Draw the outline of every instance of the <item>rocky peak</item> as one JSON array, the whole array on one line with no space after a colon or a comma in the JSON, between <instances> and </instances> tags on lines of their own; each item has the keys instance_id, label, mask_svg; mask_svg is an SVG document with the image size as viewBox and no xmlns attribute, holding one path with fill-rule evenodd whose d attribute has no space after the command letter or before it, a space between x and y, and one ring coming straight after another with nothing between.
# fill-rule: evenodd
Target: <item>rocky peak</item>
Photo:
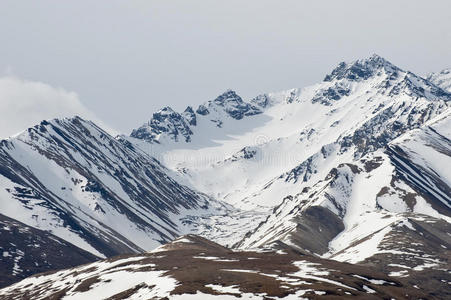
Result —
<instances>
[{"instance_id":1,"label":"rocky peak","mask_svg":"<svg viewBox=\"0 0 451 300\"><path fill-rule=\"evenodd\" d=\"M193 134L189 125L195 125L196 119L192 108L188 107L183 114L176 112L171 107L165 107L153 114L152 118L145 124L131 132L131 137L142 139L152 142L159 142L160 135L164 133L168 135L172 139L176 141L182 136L187 143L191 140L190 136ZM189 118L185 118L186 115Z\"/></svg>"},{"instance_id":2,"label":"rocky peak","mask_svg":"<svg viewBox=\"0 0 451 300\"><path fill-rule=\"evenodd\" d=\"M236 92L232 90L229 89L215 99L213 102L218 105L223 106L229 103L241 104L244 103L244 102L240 96L236 94Z\"/></svg>"},{"instance_id":3,"label":"rocky peak","mask_svg":"<svg viewBox=\"0 0 451 300\"><path fill-rule=\"evenodd\" d=\"M153 119L157 119L161 120L169 118L178 118L179 116L179 114L172 109L172 108L168 106L161 109L155 113L153 115Z\"/></svg>"},{"instance_id":4,"label":"rocky peak","mask_svg":"<svg viewBox=\"0 0 451 300\"><path fill-rule=\"evenodd\" d=\"M215 107L216 109L220 108L226 112L230 116L235 119L239 120L246 116L256 115L261 113L261 110L257 107L249 103L243 101L243 99L232 90L228 90L222 94L212 101L208 102L208 107Z\"/></svg>"},{"instance_id":5,"label":"rocky peak","mask_svg":"<svg viewBox=\"0 0 451 300\"><path fill-rule=\"evenodd\" d=\"M414 74L408 71L404 71L378 55L375 54L366 59L362 59L349 63L342 62L330 74L325 77L324 82L329 84L325 88L319 89L312 101L317 102L327 105L331 105L335 101L349 95L351 91L351 85L369 80L369 79L379 77L377 85L377 92L386 96L395 97L402 94L417 98L425 98L429 100L443 100L447 101L451 98L451 94L435 84L435 83ZM373 85L364 88L374 89ZM449 83L451 84L451 75Z\"/></svg>"},{"instance_id":6,"label":"rocky peak","mask_svg":"<svg viewBox=\"0 0 451 300\"><path fill-rule=\"evenodd\" d=\"M329 82L335 79L338 80L342 79L346 79L356 81L366 80L384 71L391 74L396 73L402 70L392 64L377 54L373 54L373 55L366 59L362 59L354 61L350 63L342 62L333 70L331 74L326 75L324 81Z\"/></svg>"},{"instance_id":7,"label":"rocky peak","mask_svg":"<svg viewBox=\"0 0 451 300\"><path fill-rule=\"evenodd\" d=\"M208 108L204 105L199 105L198 109L197 107L196 113L201 114L199 115L204 115L204 116L209 114L209 112Z\"/></svg>"},{"instance_id":8,"label":"rocky peak","mask_svg":"<svg viewBox=\"0 0 451 300\"><path fill-rule=\"evenodd\" d=\"M190 106L188 106L185 110L182 115L183 115L190 125L195 126L197 125L197 121L196 116L194 112L192 107Z\"/></svg>"}]
</instances>

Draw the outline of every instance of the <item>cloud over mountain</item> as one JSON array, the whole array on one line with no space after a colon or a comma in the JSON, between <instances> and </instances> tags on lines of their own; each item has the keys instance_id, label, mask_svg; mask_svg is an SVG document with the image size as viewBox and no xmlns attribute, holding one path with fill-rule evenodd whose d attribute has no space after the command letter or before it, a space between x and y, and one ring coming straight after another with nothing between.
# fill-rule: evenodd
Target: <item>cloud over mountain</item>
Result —
<instances>
[{"instance_id":1,"label":"cloud over mountain","mask_svg":"<svg viewBox=\"0 0 451 300\"><path fill-rule=\"evenodd\" d=\"M41 82L27 80L11 76L0 77L0 112L3 112L0 121L0 138L6 138L16 134L26 128L38 123L44 119L48 119L60 117L69 117L75 115L79 115L89 119L99 121L92 112L89 111L80 100L78 96L75 92L70 91Z\"/></svg>"}]
</instances>

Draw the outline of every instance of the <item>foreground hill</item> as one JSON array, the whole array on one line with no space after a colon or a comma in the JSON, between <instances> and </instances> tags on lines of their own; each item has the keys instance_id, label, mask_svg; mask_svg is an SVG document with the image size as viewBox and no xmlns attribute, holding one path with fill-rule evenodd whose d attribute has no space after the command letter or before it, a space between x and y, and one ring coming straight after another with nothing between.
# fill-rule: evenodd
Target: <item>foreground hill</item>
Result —
<instances>
[{"instance_id":1,"label":"foreground hill","mask_svg":"<svg viewBox=\"0 0 451 300\"><path fill-rule=\"evenodd\" d=\"M180 238L147 254L117 257L67 270L44 274L35 275L0 291L1 299L169 299L282 299L319 298L396 299L407 299L446 296L446 290L428 290L423 286L412 286L402 280L394 279L365 267L321 259L288 250L280 250L276 252L247 252L233 251L197 236L189 235Z\"/></svg>"}]
</instances>

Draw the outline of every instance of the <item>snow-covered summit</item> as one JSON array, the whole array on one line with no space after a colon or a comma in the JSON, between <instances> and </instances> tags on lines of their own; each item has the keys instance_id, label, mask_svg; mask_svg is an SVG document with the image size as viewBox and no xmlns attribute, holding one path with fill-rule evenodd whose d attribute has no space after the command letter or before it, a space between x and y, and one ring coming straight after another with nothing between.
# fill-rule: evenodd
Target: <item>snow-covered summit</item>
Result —
<instances>
[{"instance_id":1,"label":"snow-covered summit","mask_svg":"<svg viewBox=\"0 0 451 300\"><path fill-rule=\"evenodd\" d=\"M260 124L265 121L269 111L276 109L280 111L291 110L297 110L305 101L330 107L336 105L343 106L352 98L359 98L359 103L363 105L365 101L374 103L375 97L400 103L407 97L411 99L422 99L430 101L449 101L451 94L430 81L398 67L380 56L375 54L368 58L346 63L342 61L321 83L305 88L296 88L280 92L263 94L257 96L248 101L243 100L234 90L228 90L214 99L201 104L195 110L189 107L182 113L178 113L167 107L154 114L150 120L137 129L133 130L130 136L153 143L163 144L165 149L176 147L175 144L192 143L196 144L202 139L202 143L237 134L234 128L248 127L253 124ZM294 103L293 107L287 108L282 107Z\"/></svg>"},{"instance_id":2,"label":"snow-covered summit","mask_svg":"<svg viewBox=\"0 0 451 300\"><path fill-rule=\"evenodd\" d=\"M365 59L361 59L348 63L342 62L329 74L324 79L325 82L352 82L368 81L377 77L384 78L376 87L382 93L390 96L404 93L416 97L425 97L432 100L439 99L449 99L450 94L439 86L436 86L433 81L429 81L408 71L405 71L378 55L374 54L370 57ZM338 94L332 91L332 99Z\"/></svg>"},{"instance_id":3,"label":"snow-covered summit","mask_svg":"<svg viewBox=\"0 0 451 300\"><path fill-rule=\"evenodd\" d=\"M379 74L383 71L392 74L398 72L402 72L402 70L395 66L385 59L377 54L374 54L368 58L364 59L360 59L349 63L342 62L329 74L325 76L324 81L331 82L329 81L336 80L345 79L358 81L362 80L366 80L375 75Z\"/></svg>"},{"instance_id":4,"label":"snow-covered summit","mask_svg":"<svg viewBox=\"0 0 451 300\"><path fill-rule=\"evenodd\" d=\"M150 142L154 141L158 142L159 137L163 134L168 136L175 141L181 139L189 143L192 132L189 125L196 124L196 117L192 111L192 108L188 107L183 114L176 112L170 107L165 107L153 114L152 118L148 122L137 129L132 131L131 136L136 138L143 139Z\"/></svg>"}]
</instances>

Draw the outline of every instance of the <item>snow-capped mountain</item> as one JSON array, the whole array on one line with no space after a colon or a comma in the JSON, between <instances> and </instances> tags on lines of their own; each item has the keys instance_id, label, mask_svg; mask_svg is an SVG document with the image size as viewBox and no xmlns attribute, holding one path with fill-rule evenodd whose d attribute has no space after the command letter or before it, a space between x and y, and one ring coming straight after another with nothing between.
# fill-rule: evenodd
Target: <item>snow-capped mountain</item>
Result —
<instances>
[{"instance_id":1,"label":"snow-capped mountain","mask_svg":"<svg viewBox=\"0 0 451 300\"><path fill-rule=\"evenodd\" d=\"M445 90L450 91L451 93L451 68L449 68L441 71L437 73L432 73L427 76L427 80L431 81L431 82Z\"/></svg>"},{"instance_id":2,"label":"snow-capped mountain","mask_svg":"<svg viewBox=\"0 0 451 300\"><path fill-rule=\"evenodd\" d=\"M389 142L406 131L419 127L428 120L448 110L450 94L424 79L398 68L377 55L348 64L342 63L326 77L324 82L310 87L257 96L249 102L259 107L259 111L253 109L251 115L246 115L250 106L243 104L242 119L232 118L223 106L216 106L212 100L201 107L209 107L209 113L205 115L196 113L196 125L189 125L188 119L183 121L189 132L189 138L178 139L174 138L181 130L174 131L178 123L166 118L170 125L158 130L158 137L149 139L160 143L143 143L144 150L159 158L169 168L176 170L196 189L245 209L266 209L279 204L280 200L272 195L264 196L260 191L277 177L293 170L313 156L329 151L340 154L340 159L346 156L359 157L383 147ZM132 132L132 137L138 137L135 132L142 130L155 131L156 127L146 125ZM324 172L315 176L322 177L328 173L327 167L323 167ZM152 119L147 124L154 124L156 120ZM230 98L223 95L218 98ZM225 94L236 94L229 91Z\"/></svg>"},{"instance_id":3,"label":"snow-capped mountain","mask_svg":"<svg viewBox=\"0 0 451 300\"><path fill-rule=\"evenodd\" d=\"M433 293L428 294L426 290L416 285L412 286L404 279L395 279L364 267L301 255L288 249L271 252L249 252L232 251L212 242L196 236L188 235L178 239L149 253L115 258L49 274L36 275L4 289L0 290L0 297L8 297L12 299L104 299L269 299L315 299L323 297L374 299L417 299L437 296L446 297L446 290L438 290Z\"/></svg>"},{"instance_id":4,"label":"snow-capped mountain","mask_svg":"<svg viewBox=\"0 0 451 300\"><path fill-rule=\"evenodd\" d=\"M180 219L187 219L189 214L202 215L215 210L208 198L174 181L161 164L126 141L114 138L91 122L75 117L47 121L27 130L15 137L0 142L0 212L29 226L50 232L56 236L98 257L104 257L125 253L138 253L152 249L175 238L185 232L186 227Z\"/></svg>"},{"instance_id":5,"label":"snow-capped mountain","mask_svg":"<svg viewBox=\"0 0 451 300\"><path fill-rule=\"evenodd\" d=\"M448 131L450 119L451 94L432 82L396 66L377 55L368 58L340 64L320 83L306 88L259 95L246 103L258 107L258 113L240 114L243 118L232 118L223 107L217 107L211 115L210 102L200 106L207 108L208 114L196 112L196 123L189 126L189 139L173 139L169 130L160 130L157 139L146 142L131 138L131 142L158 157L168 167L177 172L176 178L196 189L241 210L239 214L226 216L232 221L213 224L214 230L201 234L226 245L242 248L266 247L276 241L281 241L301 251L352 263L368 261L380 254L398 251L399 259L406 258L392 274L401 274L399 268L421 269L446 265L451 243L447 232L451 213L449 171L442 166L450 165L450 135ZM395 243L387 244L400 231L407 231L409 236L415 236L418 243L428 244L433 239L433 246L421 250L400 252ZM255 228L251 231L239 230L224 239L228 223L241 224L252 223ZM407 247L412 243L412 239L404 239L401 247ZM423 231L432 226L432 233L425 235ZM385 268L391 263L387 260L379 266ZM421 252L428 258L422 260Z\"/></svg>"},{"instance_id":6,"label":"snow-capped mountain","mask_svg":"<svg viewBox=\"0 0 451 300\"><path fill-rule=\"evenodd\" d=\"M0 142L0 213L32 227L46 231L98 258L127 253L144 253L187 233L196 234L238 251L236 255L247 258L248 251L273 251L262 260L278 259L281 250L302 259L330 266L323 272L340 274L320 279L314 273L296 277L291 269L281 277L285 287L292 280L337 281L325 291L327 295L342 295L347 292L360 296L371 290L398 298L422 289L435 298L434 290L447 290L450 251L451 185L451 92L446 91L446 72L423 78L396 66L379 56L374 55L368 58L340 64L319 83L312 86L259 95L247 101L231 90L194 108L189 105L182 113L166 107L153 114L150 120L127 136L112 137L91 122L76 118L45 121L15 137ZM103 286L109 296L155 293L156 298L183 292L189 282L201 293L220 294L224 291L189 281L184 273L170 273L182 259L186 270L194 270L199 265L192 248L169 253L160 253L181 244L192 244L200 256L212 250L211 256L240 261L233 269L243 264L230 250L190 235L185 241L158 248L158 252L100 262L90 267L55 273L66 281L68 289L60 289L54 275L33 277L5 290L19 296L31 295L36 284L49 280L44 287L50 291L63 290L67 296L84 296ZM239 291L255 296L315 296L316 286L309 292L307 286L285 290L280 284L272 291L239 286ZM110 283L131 276L130 268L138 268L136 261L153 275L157 288L149 288L140 275L116 289L109 290ZM374 283L362 269L363 264L386 274L384 288L367 284ZM239 273L263 272L270 278L276 278L260 262ZM416 288L394 292L389 281L400 287L407 283ZM109 279L107 269L115 267L115 260L121 265ZM210 263L215 273L222 273L223 265ZM211 283L229 287L233 282L219 280ZM259 278L255 286L272 283ZM173 282L172 289L165 289L164 282ZM312 265L303 265L299 271L308 270ZM350 273L359 281L348 281ZM349 268L360 271L340 272ZM274 266L273 270L283 270L281 266ZM353 289L342 289L351 284Z\"/></svg>"}]
</instances>

